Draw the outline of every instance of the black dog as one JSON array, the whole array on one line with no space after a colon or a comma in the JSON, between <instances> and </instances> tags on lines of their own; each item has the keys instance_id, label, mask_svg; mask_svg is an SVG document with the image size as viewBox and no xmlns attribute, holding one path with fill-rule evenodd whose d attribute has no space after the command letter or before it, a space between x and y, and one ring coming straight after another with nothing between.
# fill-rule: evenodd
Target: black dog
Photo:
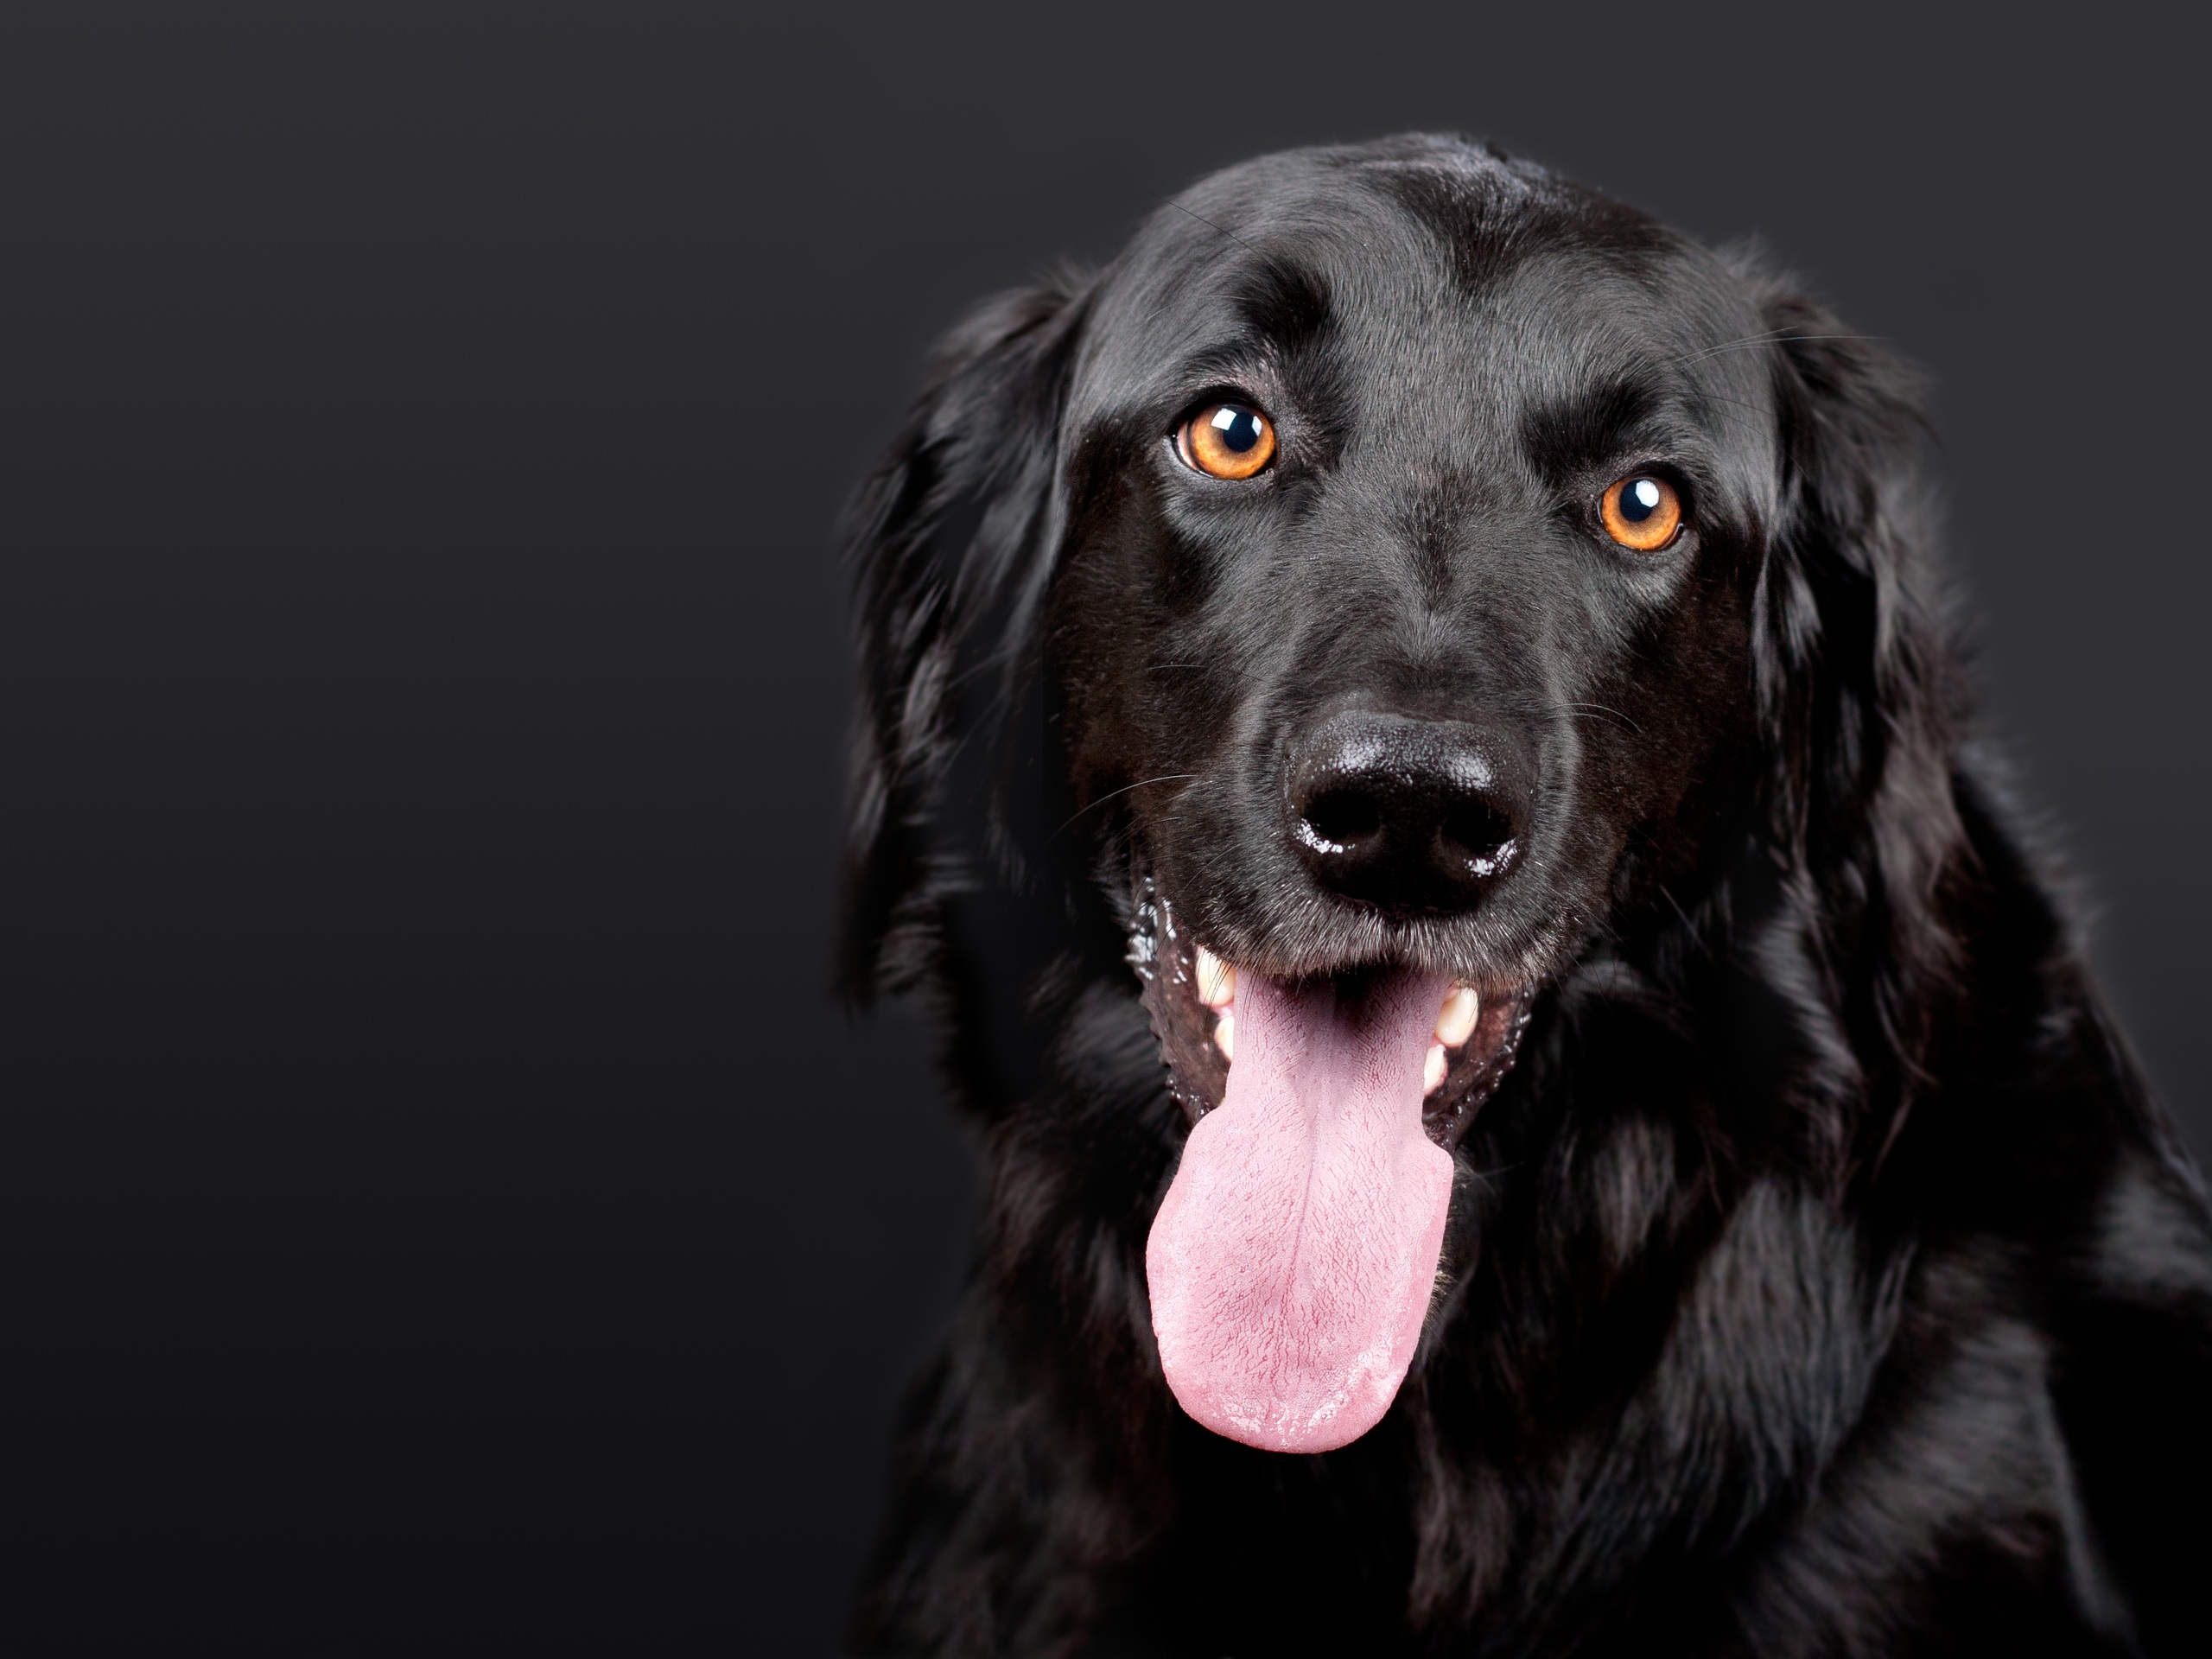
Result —
<instances>
[{"instance_id":1,"label":"black dog","mask_svg":"<svg viewBox=\"0 0 2212 1659\"><path fill-rule=\"evenodd\" d=\"M1274 156L1216 175L1158 214L1112 266L995 302L962 327L857 516L866 680L847 938L849 989L927 986L947 1016L951 1068L986 1136L991 1187L981 1269L946 1355L917 1398L893 1518L860 1624L869 1649L946 1654L2212 1654L2212 1238L2202 1185L2103 1015L2067 925L1967 737L1952 654L1929 605L1910 378L1808 302L1616 204L1463 141L1414 137Z\"/></svg>"}]
</instances>

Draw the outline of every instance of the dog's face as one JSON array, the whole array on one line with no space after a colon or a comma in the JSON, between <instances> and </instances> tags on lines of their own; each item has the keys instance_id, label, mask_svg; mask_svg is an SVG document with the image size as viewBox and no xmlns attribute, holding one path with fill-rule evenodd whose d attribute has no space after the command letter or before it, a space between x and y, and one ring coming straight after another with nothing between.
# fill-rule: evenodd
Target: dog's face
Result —
<instances>
[{"instance_id":1,"label":"dog's face","mask_svg":"<svg viewBox=\"0 0 2212 1659\"><path fill-rule=\"evenodd\" d=\"M1749 726L1751 575L1777 487L1771 398L1755 306L1711 257L1606 201L1531 185L1504 168L1447 180L1429 166L1378 162L1345 169L1256 165L1215 180L1197 212L1157 220L1114 274L1087 328L1062 432L1069 517L1047 630L1078 807L1117 799L1131 823L1135 857L1190 936L1235 965L1294 977L1389 965L1431 969L1510 1002L1558 969L1626 896L1646 896L1695 855L1702 812L1729 795L1725 772ZM1218 1098L1214 1078L1184 1079L1196 1100Z\"/></svg>"},{"instance_id":2,"label":"dog's face","mask_svg":"<svg viewBox=\"0 0 2212 1659\"><path fill-rule=\"evenodd\" d=\"M934 867L951 890L992 861L1036 873L1079 850L1117 904L1154 1036L1192 1126L1149 1238L1150 1313L1166 1380L1200 1421L1253 1445L1316 1451L1355 1438L1388 1408L1423 1329L1453 1184L1452 1150L1509 1066L1532 1001L1601 938L1632 932L1738 852L1781 748L1793 745L1786 810L1808 820L1823 792L1847 799L1884 734L1865 714L1899 632L1878 519L1905 405L1852 344L1829 348L1809 307L1789 310L1698 247L1612 202L1450 140L1275 156L1218 175L1158 215L1099 278L980 321L879 489L871 537L881 766L858 816L887 926ZM886 827L972 812L1010 787L959 777L992 747L946 713L958 699L1003 711L981 688L1024 662L1041 664L1041 775L1068 791L1028 842L1002 809L969 841L963 875Z\"/></svg>"}]
</instances>

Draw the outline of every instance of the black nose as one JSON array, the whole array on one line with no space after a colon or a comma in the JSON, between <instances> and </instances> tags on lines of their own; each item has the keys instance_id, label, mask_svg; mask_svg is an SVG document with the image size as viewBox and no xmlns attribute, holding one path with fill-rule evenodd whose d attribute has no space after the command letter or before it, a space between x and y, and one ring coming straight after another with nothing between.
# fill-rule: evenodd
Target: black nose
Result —
<instances>
[{"instance_id":1,"label":"black nose","mask_svg":"<svg viewBox=\"0 0 2212 1659\"><path fill-rule=\"evenodd\" d=\"M1322 886L1392 911L1446 911L1470 908L1514 861L1529 811L1525 772L1509 749L1465 723L1350 711L1324 721L1293 753L1289 779L1293 837L1306 866Z\"/></svg>"}]
</instances>

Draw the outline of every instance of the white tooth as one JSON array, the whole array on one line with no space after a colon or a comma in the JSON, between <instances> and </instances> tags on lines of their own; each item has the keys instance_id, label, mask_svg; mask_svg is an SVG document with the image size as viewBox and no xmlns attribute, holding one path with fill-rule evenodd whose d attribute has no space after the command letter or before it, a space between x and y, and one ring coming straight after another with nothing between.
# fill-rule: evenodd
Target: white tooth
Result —
<instances>
[{"instance_id":1,"label":"white tooth","mask_svg":"<svg viewBox=\"0 0 2212 1659\"><path fill-rule=\"evenodd\" d=\"M1225 1059L1233 1062L1234 1015L1225 1012L1217 1016L1213 1034L1214 1041Z\"/></svg>"},{"instance_id":2,"label":"white tooth","mask_svg":"<svg viewBox=\"0 0 2212 1659\"><path fill-rule=\"evenodd\" d=\"M1445 1046L1440 1043L1430 1046L1427 1053L1424 1069L1424 1096L1434 1093L1442 1084L1446 1078L1448 1063Z\"/></svg>"},{"instance_id":3,"label":"white tooth","mask_svg":"<svg viewBox=\"0 0 2212 1659\"><path fill-rule=\"evenodd\" d=\"M1196 958L1196 977L1199 999L1205 1006L1217 1009L1228 1006L1234 999L1236 992L1236 969L1203 945L1198 948Z\"/></svg>"},{"instance_id":4,"label":"white tooth","mask_svg":"<svg viewBox=\"0 0 2212 1659\"><path fill-rule=\"evenodd\" d=\"M1447 1047L1456 1048L1466 1042L1477 1022L1479 1006L1478 994L1471 986L1454 985L1444 999L1434 1027L1434 1035L1437 1041Z\"/></svg>"}]
</instances>

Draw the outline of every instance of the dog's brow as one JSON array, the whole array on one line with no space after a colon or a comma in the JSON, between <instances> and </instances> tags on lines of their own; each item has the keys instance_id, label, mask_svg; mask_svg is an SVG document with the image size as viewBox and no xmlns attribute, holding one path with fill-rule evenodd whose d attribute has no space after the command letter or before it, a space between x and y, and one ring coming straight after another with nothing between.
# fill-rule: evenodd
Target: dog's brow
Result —
<instances>
[{"instance_id":1,"label":"dog's brow","mask_svg":"<svg viewBox=\"0 0 2212 1659\"><path fill-rule=\"evenodd\" d=\"M1299 263L1276 256L1263 256L1253 268L1241 275L1236 289L1236 306L1248 327L1280 347L1294 350L1306 344L1328 328L1332 302L1327 287L1318 274Z\"/></svg>"},{"instance_id":2,"label":"dog's brow","mask_svg":"<svg viewBox=\"0 0 2212 1659\"><path fill-rule=\"evenodd\" d=\"M1652 415L1657 400L1646 378L1628 374L1610 379L1531 410L1522 421L1521 439L1532 464L1547 478L1560 482L1614 455L1631 431Z\"/></svg>"}]
</instances>

